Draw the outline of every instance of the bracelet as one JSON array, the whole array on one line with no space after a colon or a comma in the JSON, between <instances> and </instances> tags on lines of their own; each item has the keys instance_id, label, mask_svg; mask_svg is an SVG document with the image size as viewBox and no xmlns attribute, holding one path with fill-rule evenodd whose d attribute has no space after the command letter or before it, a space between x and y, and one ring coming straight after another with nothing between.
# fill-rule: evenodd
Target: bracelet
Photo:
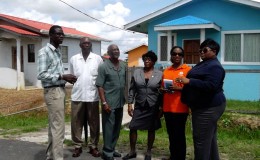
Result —
<instances>
[{"instance_id":1,"label":"bracelet","mask_svg":"<svg viewBox=\"0 0 260 160\"><path fill-rule=\"evenodd\" d=\"M101 104L104 105L108 103L105 101Z\"/></svg>"}]
</instances>

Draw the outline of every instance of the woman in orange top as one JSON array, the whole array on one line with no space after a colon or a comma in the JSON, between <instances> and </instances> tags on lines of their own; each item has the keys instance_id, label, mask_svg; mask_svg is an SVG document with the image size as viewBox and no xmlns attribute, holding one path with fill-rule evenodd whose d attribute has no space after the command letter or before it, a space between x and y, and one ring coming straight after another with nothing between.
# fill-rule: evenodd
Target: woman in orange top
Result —
<instances>
[{"instance_id":1,"label":"woman in orange top","mask_svg":"<svg viewBox=\"0 0 260 160\"><path fill-rule=\"evenodd\" d=\"M187 65L182 63L184 55L184 50L178 46L174 46L170 52L172 65L163 71L163 81L162 83L164 95L163 98L163 110L166 123L166 126L169 138L169 148L171 156L170 157L171 160L185 160L186 154L186 146L185 127L189 110L187 106L181 102L180 97L181 99L181 92L183 84L175 82L175 79L181 76L186 76L188 71L192 68ZM171 86L166 88L165 87L167 80L169 84L169 80L173 82Z\"/></svg>"}]
</instances>

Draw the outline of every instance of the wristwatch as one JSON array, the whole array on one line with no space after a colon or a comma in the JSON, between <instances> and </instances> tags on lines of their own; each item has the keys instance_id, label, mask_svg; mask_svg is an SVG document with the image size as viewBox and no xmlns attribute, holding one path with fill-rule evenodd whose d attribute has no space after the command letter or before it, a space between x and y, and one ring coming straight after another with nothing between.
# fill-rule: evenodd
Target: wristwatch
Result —
<instances>
[{"instance_id":1,"label":"wristwatch","mask_svg":"<svg viewBox=\"0 0 260 160\"><path fill-rule=\"evenodd\" d=\"M101 104L104 105L108 103L105 101Z\"/></svg>"}]
</instances>

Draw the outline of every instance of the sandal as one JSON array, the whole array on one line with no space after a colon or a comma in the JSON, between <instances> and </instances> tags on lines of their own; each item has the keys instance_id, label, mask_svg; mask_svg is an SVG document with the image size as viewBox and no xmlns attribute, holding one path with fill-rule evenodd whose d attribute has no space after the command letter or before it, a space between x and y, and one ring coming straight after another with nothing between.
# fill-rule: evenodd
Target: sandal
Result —
<instances>
[{"instance_id":1,"label":"sandal","mask_svg":"<svg viewBox=\"0 0 260 160\"><path fill-rule=\"evenodd\" d=\"M134 153L130 155L130 153L127 154L127 155L122 158L122 160L126 160L134 158L136 158L137 154L135 153Z\"/></svg>"},{"instance_id":2,"label":"sandal","mask_svg":"<svg viewBox=\"0 0 260 160\"><path fill-rule=\"evenodd\" d=\"M100 157L101 154L100 153L97 148L92 149L92 147L89 152L91 154L92 154L93 157Z\"/></svg>"}]
</instances>

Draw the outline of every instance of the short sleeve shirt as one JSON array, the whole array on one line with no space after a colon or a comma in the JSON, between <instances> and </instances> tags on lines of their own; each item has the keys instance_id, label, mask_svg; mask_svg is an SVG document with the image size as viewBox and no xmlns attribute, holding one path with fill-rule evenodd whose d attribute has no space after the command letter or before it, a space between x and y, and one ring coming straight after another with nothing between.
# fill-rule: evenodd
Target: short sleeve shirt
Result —
<instances>
[{"instance_id":1,"label":"short sleeve shirt","mask_svg":"<svg viewBox=\"0 0 260 160\"><path fill-rule=\"evenodd\" d=\"M101 87L105 90L104 91L106 101L111 108L114 109L123 107L125 103L125 95L126 75L126 65L121 61L119 62L119 66L117 70L110 60L105 60L105 62L99 66L98 71L98 76L96 82L96 86Z\"/></svg>"},{"instance_id":2,"label":"short sleeve shirt","mask_svg":"<svg viewBox=\"0 0 260 160\"><path fill-rule=\"evenodd\" d=\"M86 60L84 60L82 53L77 54L73 56L70 60L70 73L76 76L77 80L74 84L71 93L71 97L72 101L91 102L98 101L99 99L97 88L95 84L98 73L98 66L103 63L102 57L98 55L91 52L90 53Z\"/></svg>"},{"instance_id":3,"label":"short sleeve shirt","mask_svg":"<svg viewBox=\"0 0 260 160\"><path fill-rule=\"evenodd\" d=\"M180 99L181 97L181 93L180 91L176 91L173 93L165 93L163 99L163 110L164 112L183 113L188 113L189 111L188 107L187 105L182 103ZM164 70L163 75L163 81L162 86L164 86L164 79L169 79L175 81L176 78L181 75L186 77L187 74L191 68L186 64L184 64L182 65L176 69L175 69L171 66ZM182 88L183 84L178 83L174 83L174 85L181 86Z\"/></svg>"}]
</instances>

